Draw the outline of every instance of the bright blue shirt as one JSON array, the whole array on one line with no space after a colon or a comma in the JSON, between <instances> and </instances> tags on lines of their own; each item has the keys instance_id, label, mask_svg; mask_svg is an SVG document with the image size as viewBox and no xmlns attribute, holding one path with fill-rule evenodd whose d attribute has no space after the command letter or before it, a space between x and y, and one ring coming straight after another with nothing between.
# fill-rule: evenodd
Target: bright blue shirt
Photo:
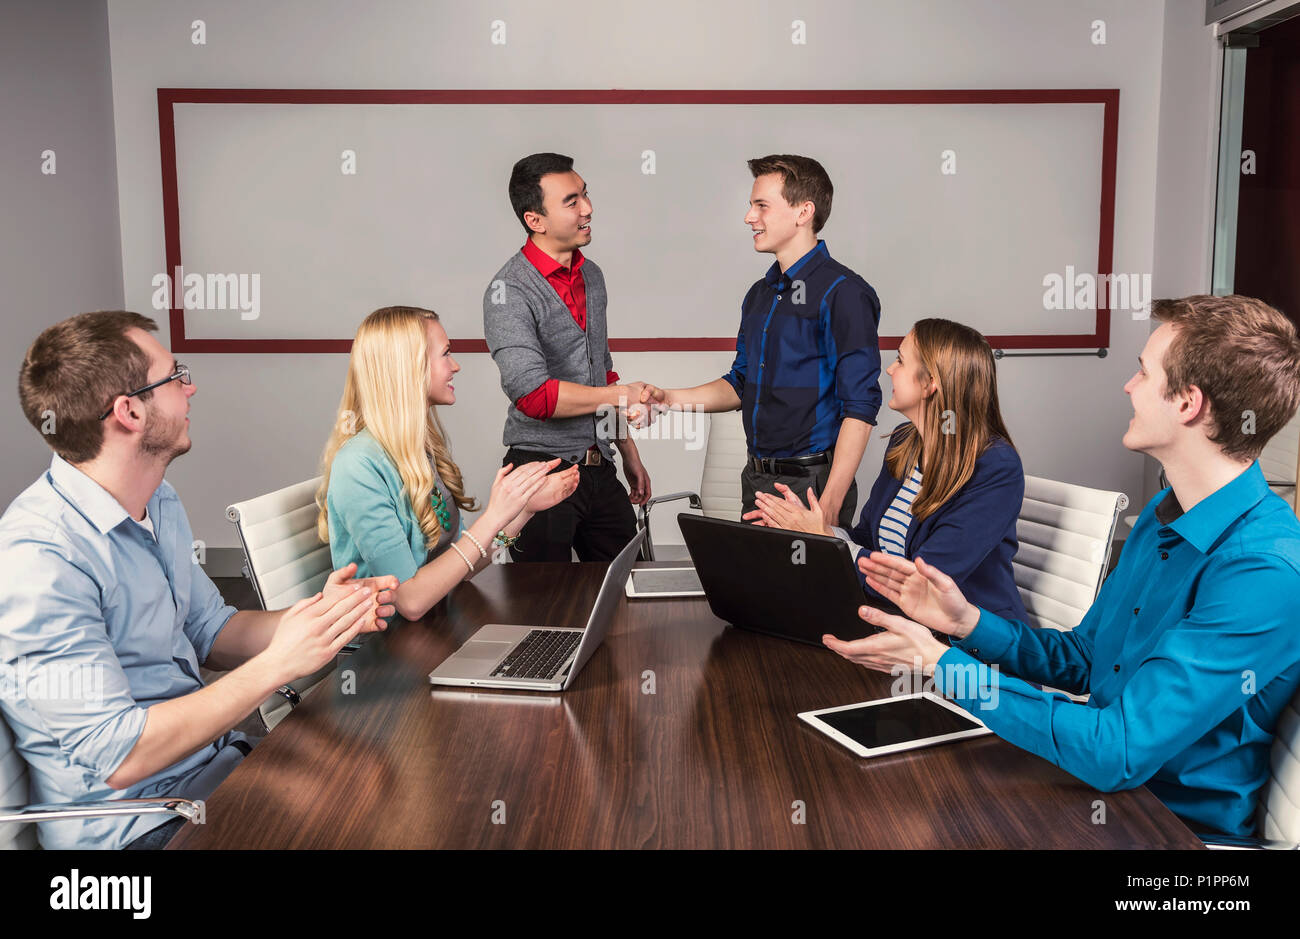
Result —
<instances>
[{"instance_id":1,"label":"bright blue shirt","mask_svg":"<svg viewBox=\"0 0 1300 939\"><path fill-rule=\"evenodd\" d=\"M213 770L241 751L229 745L245 736L232 731L187 757L126 789L114 791L105 782L133 749L145 725L148 707L202 689L199 668L235 609L225 604L210 578L194 560L192 530L175 490L164 480L149 499L146 511L155 533L151 536L104 488L56 455L48 471L15 499L0 519L0 552L6 571L0 591L0 707L30 772L32 803L63 803L172 795L203 799L212 789ZM118 848L169 820L169 815L146 815L39 823L39 839L45 848Z\"/></svg>"},{"instance_id":2,"label":"bright blue shirt","mask_svg":"<svg viewBox=\"0 0 1300 939\"><path fill-rule=\"evenodd\" d=\"M352 562L358 563L357 578L392 575L402 582L408 580L432 557L438 555L460 532L459 508L434 469L434 482L448 510L449 523L432 552L428 549L425 537L396 465L383 447L365 428L339 448L331 465L326 504L332 565L336 570Z\"/></svg>"},{"instance_id":3,"label":"bright blue shirt","mask_svg":"<svg viewBox=\"0 0 1300 939\"><path fill-rule=\"evenodd\" d=\"M1145 508L1095 603L1074 630L1033 629L982 610L977 628L941 656L934 684L1006 740L1039 755L1104 792L1146 786L1194 829L1253 834L1258 799L1269 772L1269 752L1279 715L1300 686L1300 523L1286 503L1268 489L1258 463L1184 513L1171 489L1162 490ZM1091 697L1083 704L1030 686L1028 680ZM977 659L1006 670L1000 674L978 665Z\"/></svg>"},{"instance_id":4,"label":"bright blue shirt","mask_svg":"<svg viewBox=\"0 0 1300 939\"><path fill-rule=\"evenodd\" d=\"M881 307L874 289L859 275L830 257L824 241L819 243L783 273L777 262L751 287L743 301L736 353L730 372L723 377L739 395L749 452L758 457L790 457L822 452L835 445L843 418L852 417L874 425L881 403L878 327Z\"/></svg>"}]
</instances>

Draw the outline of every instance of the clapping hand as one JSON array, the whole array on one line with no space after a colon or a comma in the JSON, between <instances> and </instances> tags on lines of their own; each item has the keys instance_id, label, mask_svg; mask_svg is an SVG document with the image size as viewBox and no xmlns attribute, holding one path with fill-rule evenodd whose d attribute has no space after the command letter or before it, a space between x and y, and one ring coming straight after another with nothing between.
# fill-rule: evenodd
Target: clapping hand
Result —
<instances>
[{"instance_id":1,"label":"clapping hand","mask_svg":"<svg viewBox=\"0 0 1300 939\"><path fill-rule=\"evenodd\" d=\"M783 499L766 492L757 492L755 496L757 508L742 516L743 520L749 521L756 525L826 535L832 534L824 521L822 508L812 487L807 489L808 506L804 505L790 487L776 482L775 487L781 492Z\"/></svg>"},{"instance_id":2,"label":"clapping hand","mask_svg":"<svg viewBox=\"0 0 1300 939\"><path fill-rule=\"evenodd\" d=\"M373 600L370 609L362 622L360 632L364 633L383 630L386 626L386 619L395 614L394 593L399 584L397 577L390 575L374 576L363 578L354 577L358 567L356 563L352 562L330 574L322 590L323 596L328 599L338 600L350 594L356 586L370 589Z\"/></svg>"},{"instance_id":3,"label":"clapping hand","mask_svg":"<svg viewBox=\"0 0 1300 939\"><path fill-rule=\"evenodd\" d=\"M521 513L541 490L548 485L548 473L561 462L557 458L549 461L531 462L515 468L513 463L504 465L498 472L491 488L488 504L484 510L484 517L491 520L490 529L501 530Z\"/></svg>"},{"instance_id":4,"label":"clapping hand","mask_svg":"<svg viewBox=\"0 0 1300 939\"><path fill-rule=\"evenodd\" d=\"M525 511L535 514L553 507L568 498L577 488L579 481L579 471L576 464L563 471L546 475L543 484L534 493L528 501Z\"/></svg>"},{"instance_id":5,"label":"clapping hand","mask_svg":"<svg viewBox=\"0 0 1300 939\"><path fill-rule=\"evenodd\" d=\"M860 559L858 565L870 587L895 604L910 617L925 626L960 639L968 635L978 622L979 608L969 603L951 578L919 557L914 561L873 551L869 556Z\"/></svg>"}]
</instances>

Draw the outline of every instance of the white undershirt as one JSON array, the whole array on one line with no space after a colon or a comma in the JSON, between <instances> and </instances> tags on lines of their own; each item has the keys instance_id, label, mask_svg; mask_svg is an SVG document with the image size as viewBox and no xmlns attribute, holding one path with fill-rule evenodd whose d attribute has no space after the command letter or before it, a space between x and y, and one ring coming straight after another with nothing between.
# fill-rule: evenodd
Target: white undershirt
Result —
<instances>
[{"instance_id":1,"label":"white undershirt","mask_svg":"<svg viewBox=\"0 0 1300 939\"><path fill-rule=\"evenodd\" d=\"M131 519L137 524L146 530L156 543L157 541L157 536L147 511L146 506L143 520L139 520Z\"/></svg>"}]
</instances>

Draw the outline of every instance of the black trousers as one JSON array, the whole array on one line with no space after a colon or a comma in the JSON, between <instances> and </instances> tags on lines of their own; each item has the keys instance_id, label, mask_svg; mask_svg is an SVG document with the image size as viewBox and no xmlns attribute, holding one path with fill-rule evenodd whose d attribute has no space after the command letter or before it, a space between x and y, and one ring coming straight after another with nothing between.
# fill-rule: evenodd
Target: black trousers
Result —
<instances>
[{"instance_id":1,"label":"black trousers","mask_svg":"<svg viewBox=\"0 0 1300 939\"><path fill-rule=\"evenodd\" d=\"M544 561L572 561L571 549L576 552L581 561L611 562L635 534L636 520L627 490L619 480L614 465L608 461L595 466L579 465L579 485L569 498L548 510L536 514L522 530L518 541L510 551L515 562ZM547 454L509 448L501 464L513 463L517 467L525 463L554 458ZM562 461L554 471L561 471L573 464Z\"/></svg>"}]
</instances>

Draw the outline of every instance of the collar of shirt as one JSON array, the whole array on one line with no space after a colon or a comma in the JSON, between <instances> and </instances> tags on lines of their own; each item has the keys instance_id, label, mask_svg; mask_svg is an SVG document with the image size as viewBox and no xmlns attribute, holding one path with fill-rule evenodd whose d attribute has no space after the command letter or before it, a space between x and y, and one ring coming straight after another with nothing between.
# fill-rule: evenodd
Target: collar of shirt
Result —
<instances>
[{"instance_id":1,"label":"collar of shirt","mask_svg":"<svg viewBox=\"0 0 1300 939\"><path fill-rule=\"evenodd\" d=\"M575 248L570 266L566 268L544 251L537 246L532 239L528 238L521 250L524 255L543 276L549 279L558 274L566 279L570 278L579 271L585 259L580 250Z\"/></svg>"},{"instance_id":2,"label":"collar of shirt","mask_svg":"<svg viewBox=\"0 0 1300 939\"><path fill-rule=\"evenodd\" d=\"M1207 554L1232 523L1261 501L1270 492L1257 460L1233 480L1199 502L1189 510L1183 511L1172 488L1155 509L1156 520L1163 526L1169 528L1203 554Z\"/></svg>"},{"instance_id":3,"label":"collar of shirt","mask_svg":"<svg viewBox=\"0 0 1300 939\"><path fill-rule=\"evenodd\" d=\"M52 483L57 491L93 525L102 534L106 534L130 517L126 509L106 490L82 471L55 454L52 459L49 474ZM156 504L160 498L156 489L147 502L146 513L151 505L155 507L152 515L156 526L158 515Z\"/></svg>"},{"instance_id":4,"label":"collar of shirt","mask_svg":"<svg viewBox=\"0 0 1300 939\"><path fill-rule=\"evenodd\" d=\"M824 240L818 240L816 246L799 259L786 271L782 273L778 262L774 262L765 274L765 280L767 285L780 292L787 290L796 276L801 274L805 276L810 273L826 259L830 257Z\"/></svg>"}]
</instances>

